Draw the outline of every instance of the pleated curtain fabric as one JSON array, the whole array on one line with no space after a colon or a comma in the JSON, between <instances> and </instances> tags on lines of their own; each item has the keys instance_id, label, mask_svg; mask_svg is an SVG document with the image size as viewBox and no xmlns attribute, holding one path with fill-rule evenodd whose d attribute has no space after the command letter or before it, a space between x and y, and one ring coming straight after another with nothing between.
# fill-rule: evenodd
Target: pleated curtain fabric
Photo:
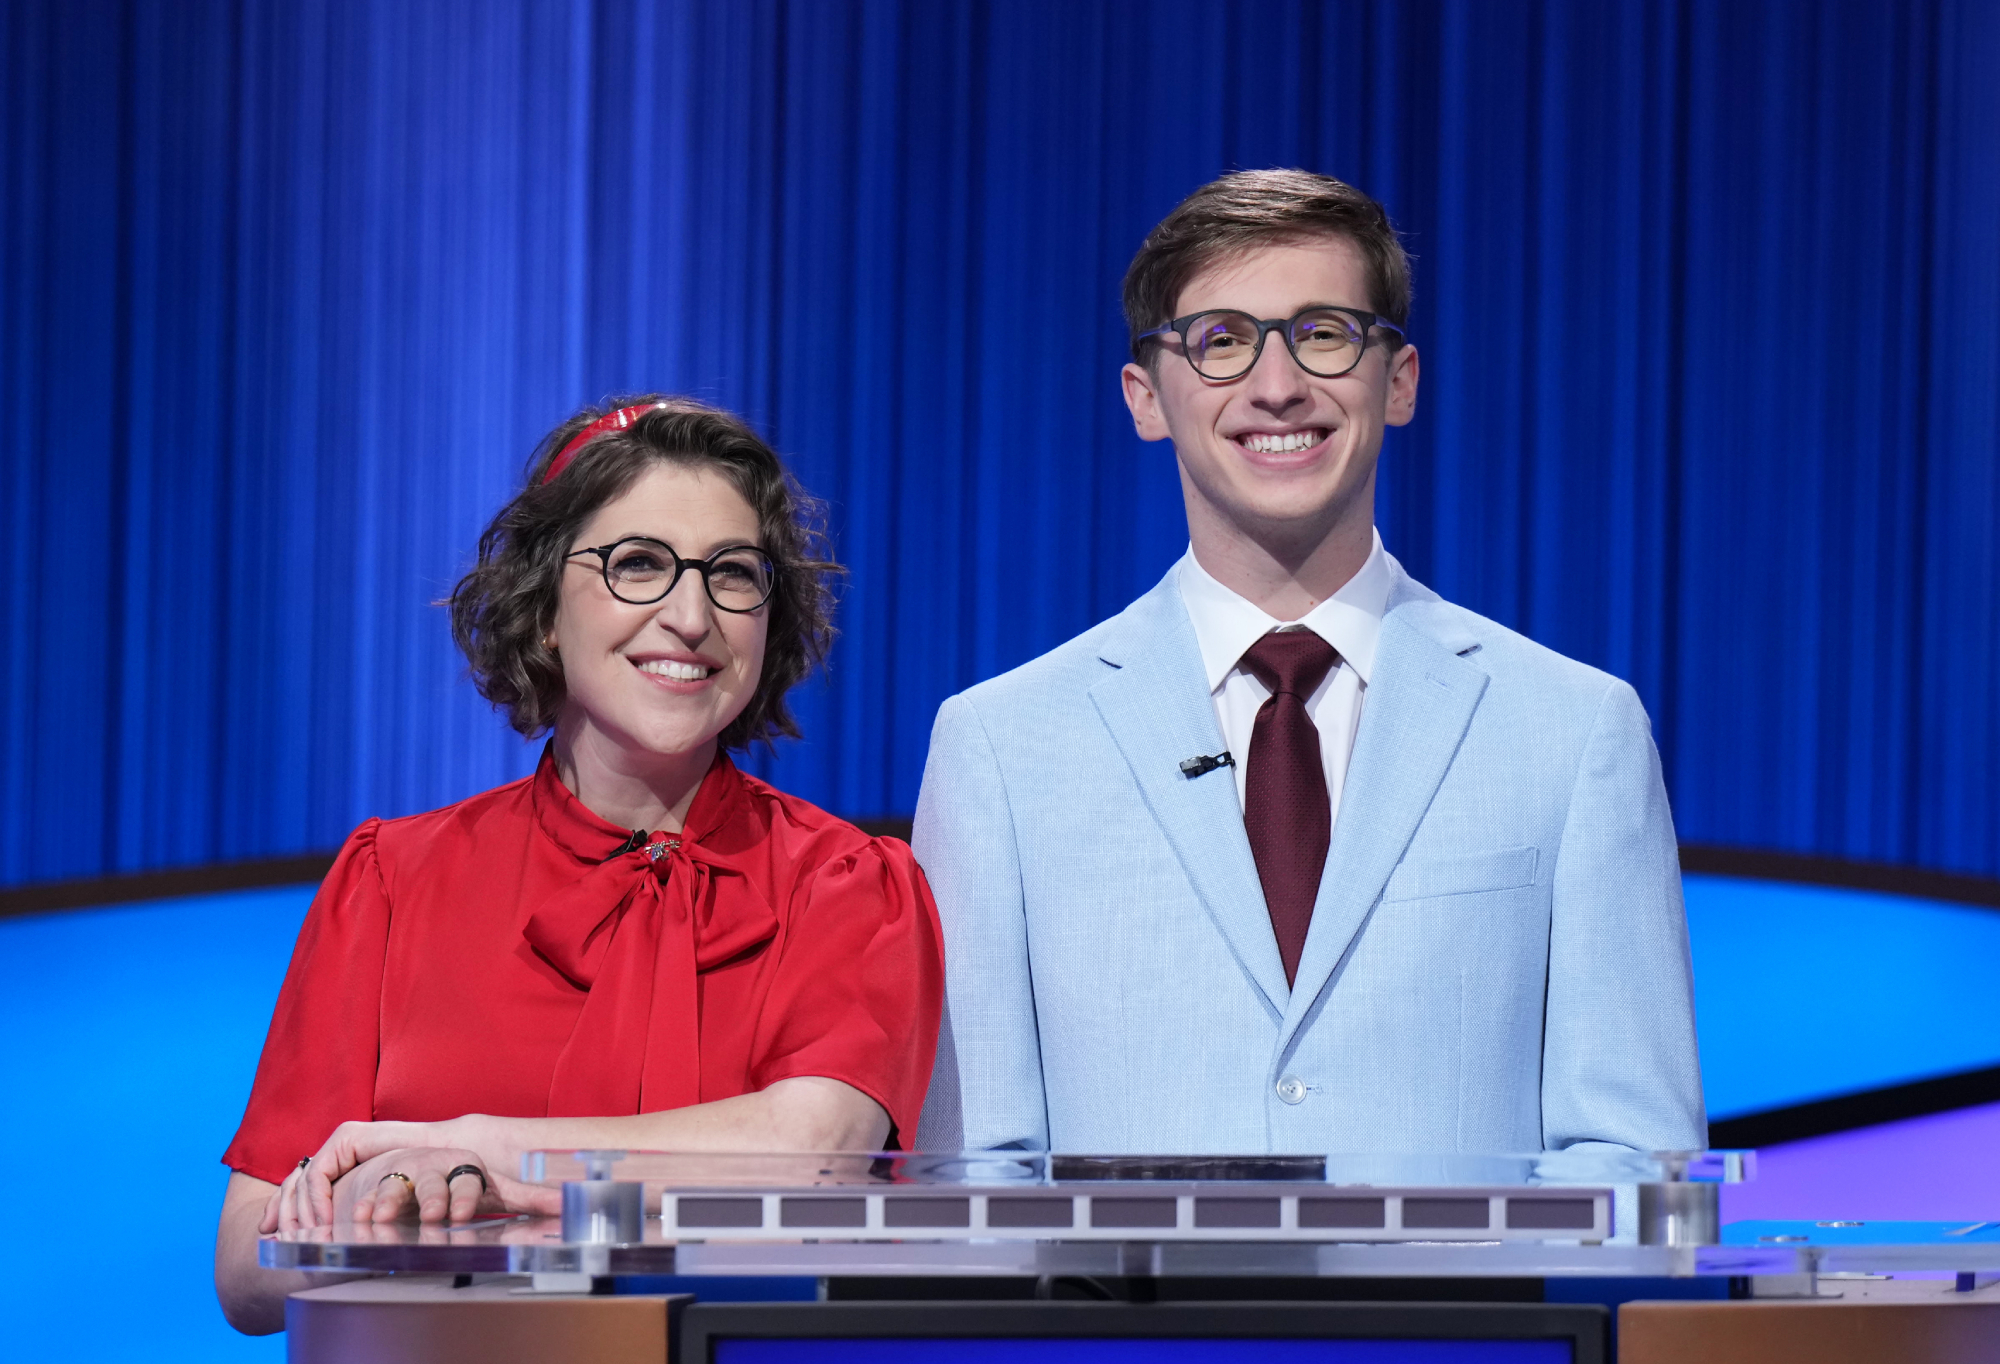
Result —
<instances>
[{"instance_id":1,"label":"pleated curtain fabric","mask_svg":"<svg viewBox=\"0 0 2000 1364\"><path fill-rule=\"evenodd\" d=\"M360 818L429 808L529 771L535 755L472 694L438 608L542 432L607 393L676 389L745 411L823 498L848 579L831 675L797 696L808 738L745 765L838 812L911 811L937 703L1110 616L1155 581L1186 545L1172 453L1137 441L1118 396L1120 275L1145 231L1190 189L1230 166L1302 165L1347 177L1389 204L1416 258L1420 413L1387 442L1379 519L1387 548L1443 595L1635 683L1655 720L1683 839L2000 874L2000 212L2000 15L1988 0L1349 0L1339 3L509 0L22 1L0 22L0 884L331 849Z\"/></svg>"}]
</instances>

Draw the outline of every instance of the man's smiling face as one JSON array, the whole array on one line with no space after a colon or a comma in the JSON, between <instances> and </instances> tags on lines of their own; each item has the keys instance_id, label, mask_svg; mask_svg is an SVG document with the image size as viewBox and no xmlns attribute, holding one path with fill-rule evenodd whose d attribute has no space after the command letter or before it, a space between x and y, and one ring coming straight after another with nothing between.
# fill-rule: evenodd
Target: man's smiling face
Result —
<instances>
[{"instance_id":1,"label":"man's smiling face","mask_svg":"<svg viewBox=\"0 0 2000 1364\"><path fill-rule=\"evenodd\" d=\"M1213 517L1264 543L1311 546L1351 517L1372 519L1375 468L1385 426L1406 424L1414 414L1418 372L1415 347L1388 348L1389 333L1376 330L1358 367L1337 379L1320 378L1303 371L1274 332L1249 373L1230 381L1205 380L1185 361L1177 338L1169 338L1149 367L1126 365L1123 375L1125 396L1142 439L1171 438L1177 454L1191 523ZM1286 318L1314 305L1372 310L1368 280L1359 252L1343 238L1319 238L1267 246L1218 261L1194 276L1176 301L1175 317L1212 309L1235 309L1263 319Z\"/></svg>"}]
</instances>

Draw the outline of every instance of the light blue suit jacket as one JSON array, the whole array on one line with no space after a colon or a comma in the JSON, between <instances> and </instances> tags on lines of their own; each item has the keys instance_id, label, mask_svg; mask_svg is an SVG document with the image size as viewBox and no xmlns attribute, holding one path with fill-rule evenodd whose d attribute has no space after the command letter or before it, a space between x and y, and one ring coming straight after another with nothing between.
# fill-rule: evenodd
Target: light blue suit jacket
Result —
<instances>
[{"instance_id":1,"label":"light blue suit jacket","mask_svg":"<svg viewBox=\"0 0 2000 1364\"><path fill-rule=\"evenodd\" d=\"M919 1149L1016 1147L1096 1152L1534 1151L1603 1142L1643 1149L1699 1148L1705 1135L1676 844L1648 721L1631 687L1441 599L1398 567L1297 983L1288 990L1229 770L1188 779L1179 762L1223 748L1192 626L1172 575L1122 613L1035 661L946 701L935 724L913 841L936 894L946 935L948 995L938 1060L918 1137Z\"/></svg>"}]
</instances>

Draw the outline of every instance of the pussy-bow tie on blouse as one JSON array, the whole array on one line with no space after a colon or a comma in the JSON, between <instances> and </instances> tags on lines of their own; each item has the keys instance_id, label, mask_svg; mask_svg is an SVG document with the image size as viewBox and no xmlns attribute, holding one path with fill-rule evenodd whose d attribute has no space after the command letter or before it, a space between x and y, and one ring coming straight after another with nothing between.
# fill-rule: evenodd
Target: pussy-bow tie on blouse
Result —
<instances>
[{"instance_id":1,"label":"pussy-bow tie on blouse","mask_svg":"<svg viewBox=\"0 0 2000 1364\"><path fill-rule=\"evenodd\" d=\"M700 1101L699 1027L696 973L729 960L776 935L777 918L738 860L675 834L655 833L642 845L614 855L542 905L524 927L525 939L569 980L590 992L550 1082L549 1116L620 1115L681 1107Z\"/></svg>"}]
</instances>

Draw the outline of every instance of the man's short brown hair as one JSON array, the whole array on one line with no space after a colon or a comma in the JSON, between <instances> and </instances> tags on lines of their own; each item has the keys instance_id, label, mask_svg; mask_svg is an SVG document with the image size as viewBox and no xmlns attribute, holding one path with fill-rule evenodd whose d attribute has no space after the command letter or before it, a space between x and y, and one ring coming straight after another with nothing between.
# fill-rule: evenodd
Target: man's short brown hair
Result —
<instances>
[{"instance_id":1,"label":"man's short brown hair","mask_svg":"<svg viewBox=\"0 0 2000 1364\"><path fill-rule=\"evenodd\" d=\"M567 695L561 662L545 641L555 621L561 580L573 539L595 512L625 493L657 464L713 470L728 480L758 516L761 547L776 567L762 672L748 705L719 736L723 748L734 749L800 731L784 700L787 692L824 661L833 633L831 579L842 571L828 556L823 529L824 507L796 484L772 449L741 418L691 399L651 394L610 399L605 407L582 410L542 439L528 465L526 486L500 511L479 538L477 564L457 584L449 600L453 631L481 695L505 712L512 727L530 738L553 726ZM636 418L630 427L592 438L552 482L542 482L545 470L565 445L595 419L626 406L666 403Z\"/></svg>"},{"instance_id":2,"label":"man's short brown hair","mask_svg":"<svg viewBox=\"0 0 2000 1364\"><path fill-rule=\"evenodd\" d=\"M1346 239L1359 250L1369 283L1369 308L1400 328L1406 326L1412 297L1409 261L1384 208L1370 196L1338 179L1298 169L1234 171L1206 184L1189 195L1147 235L1123 279L1123 300L1134 359L1145 362L1149 345L1140 341L1141 334L1172 321L1177 300L1194 276L1218 261L1261 247L1327 237Z\"/></svg>"}]
</instances>

